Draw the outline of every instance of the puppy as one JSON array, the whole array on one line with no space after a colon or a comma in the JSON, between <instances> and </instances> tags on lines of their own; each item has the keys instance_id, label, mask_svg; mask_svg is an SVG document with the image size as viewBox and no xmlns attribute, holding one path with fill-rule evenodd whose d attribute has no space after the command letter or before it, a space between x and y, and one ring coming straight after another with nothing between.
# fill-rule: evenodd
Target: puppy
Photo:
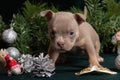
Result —
<instances>
[{"instance_id":1,"label":"puppy","mask_svg":"<svg viewBox=\"0 0 120 80\"><path fill-rule=\"evenodd\" d=\"M68 12L58 12L56 13L50 10L48 10L40 12L40 15L46 18L46 19L48 23L48 32L50 36L50 43L48 51L48 53L53 61L55 63L60 53L62 53L66 51L69 51L75 47L79 47L83 49L87 52L89 59L89 66L96 66L100 67L101 66L99 62L103 62L104 59L103 58L99 56L100 44L99 37L98 35L91 25L87 22L86 21L87 10L85 6L84 10L84 14L80 13L75 13L75 14Z\"/></svg>"}]
</instances>

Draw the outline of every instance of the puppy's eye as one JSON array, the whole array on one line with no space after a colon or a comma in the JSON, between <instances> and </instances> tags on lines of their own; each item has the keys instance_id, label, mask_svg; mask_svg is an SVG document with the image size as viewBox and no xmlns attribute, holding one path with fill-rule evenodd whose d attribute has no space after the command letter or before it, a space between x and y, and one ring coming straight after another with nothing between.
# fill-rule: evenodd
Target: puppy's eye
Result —
<instances>
[{"instance_id":1,"label":"puppy's eye","mask_svg":"<svg viewBox=\"0 0 120 80\"><path fill-rule=\"evenodd\" d=\"M53 38L55 36L55 32L53 30L51 33L50 31L50 36Z\"/></svg>"},{"instance_id":2,"label":"puppy's eye","mask_svg":"<svg viewBox=\"0 0 120 80\"><path fill-rule=\"evenodd\" d=\"M68 34L73 35L74 35L74 32L71 32Z\"/></svg>"}]
</instances>

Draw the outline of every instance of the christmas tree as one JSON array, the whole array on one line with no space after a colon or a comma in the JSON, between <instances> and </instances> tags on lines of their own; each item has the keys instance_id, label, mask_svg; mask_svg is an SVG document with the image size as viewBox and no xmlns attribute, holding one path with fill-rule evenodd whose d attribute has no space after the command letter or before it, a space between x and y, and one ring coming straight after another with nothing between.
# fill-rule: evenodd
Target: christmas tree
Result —
<instances>
[{"instance_id":1,"label":"christmas tree","mask_svg":"<svg viewBox=\"0 0 120 80\"><path fill-rule=\"evenodd\" d=\"M25 6L26 7L22 8L23 12L21 12L15 15L14 13L13 18L7 28L11 27L9 26L12 25L12 26L17 33L18 36L17 39L15 43L9 46L13 46L17 48L18 48L19 51L24 54L34 54L42 52L47 52L47 48L49 43L47 32L47 25L45 20L39 15L40 11L47 9L47 5L45 4L33 4L28 1L25 2ZM50 8L53 9L55 12L55 8L53 7Z\"/></svg>"}]
</instances>

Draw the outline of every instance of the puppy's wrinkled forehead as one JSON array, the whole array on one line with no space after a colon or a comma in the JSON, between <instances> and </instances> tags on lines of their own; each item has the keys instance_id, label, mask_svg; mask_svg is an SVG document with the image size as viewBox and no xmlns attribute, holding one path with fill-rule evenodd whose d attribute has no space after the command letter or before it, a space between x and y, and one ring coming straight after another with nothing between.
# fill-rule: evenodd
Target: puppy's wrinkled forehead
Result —
<instances>
[{"instance_id":1,"label":"puppy's wrinkled forehead","mask_svg":"<svg viewBox=\"0 0 120 80\"><path fill-rule=\"evenodd\" d=\"M67 27L69 29L74 27L76 30L76 26L80 25L80 24L86 20L86 18L84 14L76 13L75 14L68 12L58 12L56 13L50 10L48 10L40 12L40 15L44 17L45 17L48 23L48 29L53 29L54 28L61 29L65 29L65 31Z\"/></svg>"},{"instance_id":2,"label":"puppy's wrinkled forehead","mask_svg":"<svg viewBox=\"0 0 120 80\"><path fill-rule=\"evenodd\" d=\"M63 31L71 29L73 29L78 26L78 25L72 13L66 12L59 12L55 14L53 18L49 23L49 29L57 30L61 31L59 30Z\"/></svg>"}]
</instances>

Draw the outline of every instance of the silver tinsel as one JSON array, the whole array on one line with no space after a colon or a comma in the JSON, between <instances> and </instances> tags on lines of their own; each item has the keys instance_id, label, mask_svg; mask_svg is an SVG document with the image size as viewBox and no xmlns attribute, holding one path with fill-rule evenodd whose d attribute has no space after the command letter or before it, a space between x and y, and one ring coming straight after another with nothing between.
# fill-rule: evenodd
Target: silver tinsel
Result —
<instances>
[{"instance_id":1,"label":"silver tinsel","mask_svg":"<svg viewBox=\"0 0 120 80\"><path fill-rule=\"evenodd\" d=\"M33 63L33 59L32 55L28 54L24 55L23 53L19 59L18 57L18 61L24 69L25 72L31 72L34 68Z\"/></svg>"},{"instance_id":2,"label":"silver tinsel","mask_svg":"<svg viewBox=\"0 0 120 80\"><path fill-rule=\"evenodd\" d=\"M14 47L8 47L7 50L9 55L15 59L17 60L20 56L20 53L18 49Z\"/></svg>"},{"instance_id":3,"label":"silver tinsel","mask_svg":"<svg viewBox=\"0 0 120 80\"><path fill-rule=\"evenodd\" d=\"M9 29L5 30L2 34L2 38L5 42L9 43L13 43L16 39L17 38L17 34L13 29L13 27L12 27Z\"/></svg>"},{"instance_id":4,"label":"silver tinsel","mask_svg":"<svg viewBox=\"0 0 120 80\"><path fill-rule=\"evenodd\" d=\"M54 63L53 65L51 58L50 60L48 55L45 56L45 58L43 53L41 53L37 56L39 57L32 56L29 54L23 55L25 54L21 55L21 56L18 60L18 61L22 66L24 68L25 72L31 73L38 77L51 77L54 73L55 68Z\"/></svg>"}]
</instances>

